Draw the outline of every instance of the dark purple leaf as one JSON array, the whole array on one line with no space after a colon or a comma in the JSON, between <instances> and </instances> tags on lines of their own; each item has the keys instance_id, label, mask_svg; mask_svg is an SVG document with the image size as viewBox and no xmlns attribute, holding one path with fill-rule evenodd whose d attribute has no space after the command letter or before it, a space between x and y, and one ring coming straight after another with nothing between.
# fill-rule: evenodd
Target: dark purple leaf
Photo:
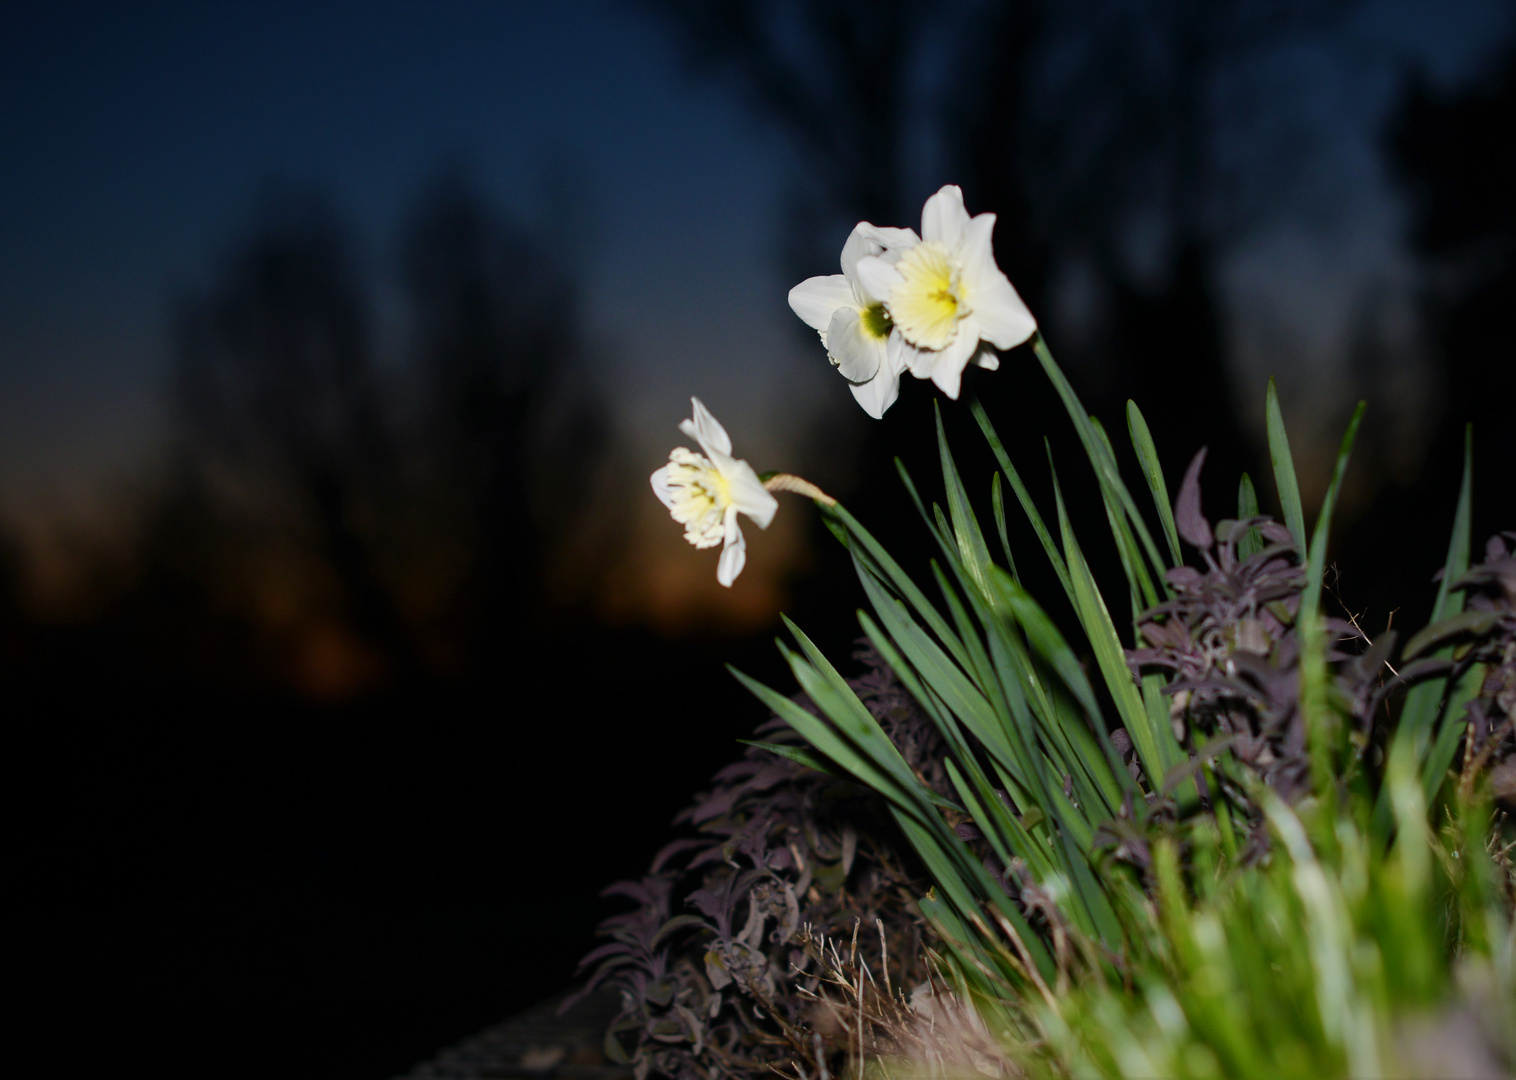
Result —
<instances>
[{"instance_id":1,"label":"dark purple leaf","mask_svg":"<svg viewBox=\"0 0 1516 1080\"><path fill-rule=\"evenodd\" d=\"M693 838L681 838L673 841L663 847L653 858L651 866L652 873L657 873L675 856L684 852L700 848L706 845L707 841Z\"/></svg>"},{"instance_id":2,"label":"dark purple leaf","mask_svg":"<svg viewBox=\"0 0 1516 1080\"><path fill-rule=\"evenodd\" d=\"M668 937L682 930L693 928L700 928L715 934L715 929L698 916L684 914L673 917L663 924L658 930L651 943L651 947L655 948L666 941Z\"/></svg>"},{"instance_id":3,"label":"dark purple leaf","mask_svg":"<svg viewBox=\"0 0 1516 1080\"><path fill-rule=\"evenodd\" d=\"M640 904L651 904L655 903L654 897L644 882L626 881L620 881L611 884L601 891L601 897L608 897L618 895L625 896Z\"/></svg>"},{"instance_id":4,"label":"dark purple leaf","mask_svg":"<svg viewBox=\"0 0 1516 1080\"><path fill-rule=\"evenodd\" d=\"M1258 521L1258 527L1263 536L1274 544L1294 549L1293 538L1287 527L1271 519L1253 519Z\"/></svg>"},{"instance_id":5,"label":"dark purple leaf","mask_svg":"<svg viewBox=\"0 0 1516 1080\"><path fill-rule=\"evenodd\" d=\"M1207 448L1203 447L1192 460L1181 484L1175 506L1175 524L1180 535L1190 544L1200 550L1208 550L1213 544L1211 529L1201 510L1199 475L1207 453Z\"/></svg>"},{"instance_id":6,"label":"dark purple leaf","mask_svg":"<svg viewBox=\"0 0 1516 1080\"><path fill-rule=\"evenodd\" d=\"M690 818L692 823L699 824L729 813L742 791L738 788L723 788L714 792L697 806Z\"/></svg>"},{"instance_id":7,"label":"dark purple leaf","mask_svg":"<svg viewBox=\"0 0 1516 1080\"><path fill-rule=\"evenodd\" d=\"M1166 571L1164 576L1167 581L1177 589L1192 591L1199 588L1204 579L1204 575L1194 568L1187 566L1179 566Z\"/></svg>"},{"instance_id":8,"label":"dark purple leaf","mask_svg":"<svg viewBox=\"0 0 1516 1080\"><path fill-rule=\"evenodd\" d=\"M710 918L718 919L724 914L729 914L729 898L715 893L708 889L700 889L690 894L685 902L695 907Z\"/></svg>"}]
</instances>

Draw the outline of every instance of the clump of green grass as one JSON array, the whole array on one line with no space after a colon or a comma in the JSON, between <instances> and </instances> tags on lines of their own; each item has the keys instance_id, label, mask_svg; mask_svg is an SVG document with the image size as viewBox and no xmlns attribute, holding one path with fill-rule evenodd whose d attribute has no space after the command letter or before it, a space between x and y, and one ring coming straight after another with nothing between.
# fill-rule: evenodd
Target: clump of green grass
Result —
<instances>
[{"instance_id":1,"label":"clump of green grass","mask_svg":"<svg viewBox=\"0 0 1516 1080\"><path fill-rule=\"evenodd\" d=\"M1140 410L1129 403L1128 431L1148 492L1147 512L1124 483L1108 432L1085 411L1039 335L1032 350L1061 397L1095 474L1125 578L1131 618L1115 616L1072 530L1057 480L1051 514L1035 505L982 407L972 409L1001 467L989 485L1001 558L994 556L938 421L945 507L927 503L902 467L902 477L942 555L930 568L935 601L844 506L819 504L830 529L849 550L869 603L861 628L941 734L952 790L947 797L924 784L838 671L796 625L780 647L815 713L739 673L738 677L812 746L815 764L861 782L880 795L935 884L918 905L937 935L935 987L973 1016L950 1024L896 987L884 996L840 968L836 986L856 986L853 1067L942 1072L962 1069L1044 1077L1444 1075L1451 1062L1475 1075L1515 1069L1511 837L1491 805L1511 761L1516 584L1504 546L1469 570L1470 464L1466 466L1432 624L1397 659L1391 634L1374 641L1324 612L1322 584L1331 520L1363 409L1349 423L1318 520L1308 534L1283 422L1271 384L1266 404L1270 450L1283 524L1260 515L1251 478L1238 482L1238 517L1213 526L1199 514L1197 458L1173 502ZM1061 584L1084 640L1070 643L1018 578L1008 539L1002 483L1013 490ZM946 1044L973 1030L989 1042L955 1058ZM821 1055L794 1065L798 1076L825 1070ZM1106 708L1079 657L1091 656ZM1197 552L1201 568L1185 564L1180 539Z\"/></svg>"}]
</instances>

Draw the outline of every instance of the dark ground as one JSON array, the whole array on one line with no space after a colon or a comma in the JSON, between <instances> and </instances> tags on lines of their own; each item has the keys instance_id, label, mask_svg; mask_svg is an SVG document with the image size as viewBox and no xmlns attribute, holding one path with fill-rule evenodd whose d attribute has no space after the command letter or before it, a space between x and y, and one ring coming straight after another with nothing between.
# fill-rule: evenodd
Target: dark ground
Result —
<instances>
[{"instance_id":1,"label":"dark ground","mask_svg":"<svg viewBox=\"0 0 1516 1080\"><path fill-rule=\"evenodd\" d=\"M148 1059L166 1074L354 1078L398 1074L460 1039L567 988L599 918L615 908L596 896L609 881L642 873L676 812L762 718L762 710L723 672L723 658L778 680L771 648L712 641L702 645L599 632L552 702L445 685L327 708L269 693L146 679L111 667L109 642L72 635L33 645L27 665L7 670L3 690L19 740L9 759L17 780L23 975L34 1017L19 1034L27 1051L108 1066Z\"/></svg>"}]
</instances>

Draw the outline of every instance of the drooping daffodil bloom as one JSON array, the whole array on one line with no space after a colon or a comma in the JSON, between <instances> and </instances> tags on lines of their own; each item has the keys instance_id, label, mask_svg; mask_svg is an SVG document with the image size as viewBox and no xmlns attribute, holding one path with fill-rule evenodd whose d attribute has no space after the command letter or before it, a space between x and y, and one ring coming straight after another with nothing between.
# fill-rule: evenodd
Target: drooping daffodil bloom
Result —
<instances>
[{"instance_id":1,"label":"drooping daffodil bloom","mask_svg":"<svg viewBox=\"0 0 1516 1080\"><path fill-rule=\"evenodd\" d=\"M971 360L993 371L999 360L985 345L1006 350L1024 342L1036 331L1036 321L994 259L992 237L996 216L987 212L970 218L957 185L946 185L928 199L924 207L920 242L902 250L860 257L856 273L866 294L883 298L894 328L912 348L906 355L912 375L931 379L947 396L957 399L964 369Z\"/></svg>"},{"instance_id":2,"label":"drooping daffodil bloom","mask_svg":"<svg viewBox=\"0 0 1516 1080\"><path fill-rule=\"evenodd\" d=\"M848 381L854 397L869 415L878 420L898 397L900 374L908 368L913 351L895 330L885 303L885 295L871 292L858 275L859 261L868 256L890 261L921 241L913 230L876 227L866 222L856 225L841 253L841 275L816 276L803 281L789 292L789 303L796 314L819 334L833 364Z\"/></svg>"},{"instance_id":3,"label":"drooping daffodil bloom","mask_svg":"<svg viewBox=\"0 0 1516 1080\"><path fill-rule=\"evenodd\" d=\"M745 565L745 542L737 520L739 512L748 515L760 528L767 529L779 504L746 461L731 457L732 445L727 432L697 397L692 399L693 418L680 423L680 430L697 441L703 454L681 446L671 451L669 463L651 475L652 488L677 522L685 526L685 539L699 549L724 544L716 575L720 584L729 588Z\"/></svg>"}]
</instances>

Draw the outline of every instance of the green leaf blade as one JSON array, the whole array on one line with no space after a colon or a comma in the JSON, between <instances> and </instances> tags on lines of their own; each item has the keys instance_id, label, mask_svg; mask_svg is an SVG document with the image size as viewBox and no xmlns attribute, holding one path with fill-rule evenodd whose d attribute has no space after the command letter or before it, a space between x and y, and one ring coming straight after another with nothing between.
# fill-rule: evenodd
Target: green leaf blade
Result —
<instances>
[{"instance_id":1,"label":"green leaf blade","mask_svg":"<svg viewBox=\"0 0 1516 1080\"><path fill-rule=\"evenodd\" d=\"M1020 504L1072 604L1074 600L1068 570L1060 551L1030 495L1019 473L1012 463L983 407L976 398L971 404L971 410Z\"/></svg>"},{"instance_id":2,"label":"green leaf blade","mask_svg":"<svg viewBox=\"0 0 1516 1080\"><path fill-rule=\"evenodd\" d=\"M1270 457L1285 523L1302 555L1308 551L1303 510L1294 464L1279 404L1275 380L1271 377L1268 384L1266 399L1266 424Z\"/></svg>"},{"instance_id":3,"label":"green leaf blade","mask_svg":"<svg viewBox=\"0 0 1516 1080\"><path fill-rule=\"evenodd\" d=\"M1170 554L1173 566L1181 565L1183 560L1171 504L1159 458L1146 421L1135 401L1127 400L1127 415L1129 435L1158 514Z\"/></svg>"},{"instance_id":4,"label":"green leaf blade","mask_svg":"<svg viewBox=\"0 0 1516 1080\"><path fill-rule=\"evenodd\" d=\"M1237 519L1242 520L1261 516L1255 488L1248 472L1243 472L1239 482ZM1238 543L1237 552L1240 560L1246 560L1263 549L1263 538L1257 527L1249 527Z\"/></svg>"},{"instance_id":5,"label":"green leaf blade","mask_svg":"<svg viewBox=\"0 0 1516 1080\"><path fill-rule=\"evenodd\" d=\"M1367 404L1360 401L1354 411L1340 445L1333 471L1311 539L1306 569L1307 577L1301 600L1298 622L1303 625L1314 620L1319 611L1331 522L1359 427Z\"/></svg>"}]
</instances>

